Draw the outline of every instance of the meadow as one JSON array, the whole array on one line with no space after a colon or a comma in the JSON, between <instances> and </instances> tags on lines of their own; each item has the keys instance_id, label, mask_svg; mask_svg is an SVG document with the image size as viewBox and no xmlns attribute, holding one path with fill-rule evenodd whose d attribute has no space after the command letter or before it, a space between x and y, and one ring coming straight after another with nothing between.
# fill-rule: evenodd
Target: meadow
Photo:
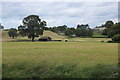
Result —
<instances>
[{"instance_id":1,"label":"meadow","mask_svg":"<svg viewBox=\"0 0 120 80\"><path fill-rule=\"evenodd\" d=\"M44 42L8 42L4 41L2 44L3 50L2 48L3 70L3 78L32 78L36 77L43 78L107 78L116 77L114 76L117 72L118 58L118 44L116 43L112 43L100 42L104 40L105 41L109 40L110 39L102 38L70 38L69 37L68 42L50 42L52 41Z\"/></svg>"}]
</instances>

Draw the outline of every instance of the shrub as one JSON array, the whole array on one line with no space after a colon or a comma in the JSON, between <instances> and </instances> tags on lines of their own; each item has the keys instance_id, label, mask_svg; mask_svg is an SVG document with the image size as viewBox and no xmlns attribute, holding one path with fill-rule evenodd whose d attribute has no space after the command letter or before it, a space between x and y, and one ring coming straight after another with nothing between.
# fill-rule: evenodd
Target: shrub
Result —
<instances>
[{"instance_id":1,"label":"shrub","mask_svg":"<svg viewBox=\"0 0 120 80\"><path fill-rule=\"evenodd\" d=\"M118 35L114 35L112 38L113 41L120 41L120 34L116 34Z\"/></svg>"}]
</instances>

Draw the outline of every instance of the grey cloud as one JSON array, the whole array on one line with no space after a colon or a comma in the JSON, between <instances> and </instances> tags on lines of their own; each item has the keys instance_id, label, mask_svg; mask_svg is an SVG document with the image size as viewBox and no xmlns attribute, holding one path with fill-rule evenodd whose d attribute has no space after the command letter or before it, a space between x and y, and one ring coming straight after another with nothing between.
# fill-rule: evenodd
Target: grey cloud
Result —
<instances>
[{"instance_id":1,"label":"grey cloud","mask_svg":"<svg viewBox=\"0 0 120 80\"><path fill-rule=\"evenodd\" d=\"M3 17L4 25L6 25L8 29L10 24L11 26L16 27L21 24L17 21L20 21L25 17L31 14L34 14L39 15L42 20L46 20L48 24L48 26L56 26L65 24L69 26L70 27L77 27L75 26L79 23L84 24L82 23L86 23L90 24L91 27L94 27L101 24L102 23L108 20L115 20L117 17L117 3L109 2L92 2L73 2L49 2L29 3L31 2L23 3L19 3L21 2L16 3L12 2L14 3L3 3L3 9L2 14L3 12ZM15 24L14 22L15 20Z\"/></svg>"}]
</instances>

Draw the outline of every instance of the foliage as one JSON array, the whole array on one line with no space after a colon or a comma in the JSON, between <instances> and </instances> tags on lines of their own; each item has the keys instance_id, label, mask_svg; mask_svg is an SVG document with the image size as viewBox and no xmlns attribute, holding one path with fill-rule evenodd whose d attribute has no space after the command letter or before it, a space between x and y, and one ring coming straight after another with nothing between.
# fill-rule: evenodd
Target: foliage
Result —
<instances>
[{"instance_id":1,"label":"foliage","mask_svg":"<svg viewBox=\"0 0 120 80\"><path fill-rule=\"evenodd\" d=\"M108 31L108 29L104 29L102 35L107 35Z\"/></svg>"},{"instance_id":2,"label":"foliage","mask_svg":"<svg viewBox=\"0 0 120 80\"><path fill-rule=\"evenodd\" d=\"M50 26L50 30L56 33L59 33L61 31L56 27L51 28Z\"/></svg>"},{"instance_id":3,"label":"foliage","mask_svg":"<svg viewBox=\"0 0 120 80\"><path fill-rule=\"evenodd\" d=\"M112 38L113 41L120 41L120 34L116 34L118 35L114 35Z\"/></svg>"},{"instance_id":4,"label":"foliage","mask_svg":"<svg viewBox=\"0 0 120 80\"><path fill-rule=\"evenodd\" d=\"M112 38L114 35L120 34L120 30L119 26L120 28L120 23L118 23L114 24L111 28L109 28L107 33L108 37Z\"/></svg>"},{"instance_id":5,"label":"foliage","mask_svg":"<svg viewBox=\"0 0 120 80\"><path fill-rule=\"evenodd\" d=\"M57 27L60 32L64 32L66 30L67 26L65 25L61 25L63 26L59 26Z\"/></svg>"},{"instance_id":6,"label":"foliage","mask_svg":"<svg viewBox=\"0 0 120 80\"><path fill-rule=\"evenodd\" d=\"M4 29L4 28L1 24L0 22L0 29Z\"/></svg>"},{"instance_id":7,"label":"foliage","mask_svg":"<svg viewBox=\"0 0 120 80\"><path fill-rule=\"evenodd\" d=\"M83 29L89 29L89 25L88 24L84 25L84 24L79 25L78 23L77 28L78 30L78 28Z\"/></svg>"},{"instance_id":8,"label":"foliage","mask_svg":"<svg viewBox=\"0 0 120 80\"><path fill-rule=\"evenodd\" d=\"M8 32L9 38L10 36L13 40L14 38L15 37L19 34L17 34L17 29L13 28L11 28Z\"/></svg>"},{"instance_id":9,"label":"foliage","mask_svg":"<svg viewBox=\"0 0 120 80\"><path fill-rule=\"evenodd\" d=\"M3 64L3 78L117 78L118 74L118 68L116 66L108 65L103 65L99 64L92 66L82 68L77 66L77 65L73 63L57 65L55 66L51 66L46 63L44 63L36 64L35 67L30 67L32 66L28 64L28 63L23 62L23 63L21 62L17 62L19 63L11 63L11 65L5 64ZM27 66L29 65L29 67Z\"/></svg>"},{"instance_id":10,"label":"foliage","mask_svg":"<svg viewBox=\"0 0 120 80\"><path fill-rule=\"evenodd\" d=\"M107 29L113 26L114 25L113 21L106 21L106 23L101 25L102 26L98 26L95 28L101 28L106 27Z\"/></svg>"},{"instance_id":11,"label":"foliage","mask_svg":"<svg viewBox=\"0 0 120 80\"><path fill-rule=\"evenodd\" d=\"M40 36L38 35L42 35L43 34L43 30L45 29L42 29L46 26L46 22L45 21L41 21L41 20L38 15L30 15L26 17L23 19L23 26L21 25L18 27L19 33L21 36L28 36L28 38L32 38L32 41L34 41L34 38Z\"/></svg>"},{"instance_id":12,"label":"foliage","mask_svg":"<svg viewBox=\"0 0 120 80\"><path fill-rule=\"evenodd\" d=\"M63 26L51 27L47 29L50 30L54 32L59 34L60 33L64 33L67 28L67 26L65 25L61 25Z\"/></svg>"},{"instance_id":13,"label":"foliage","mask_svg":"<svg viewBox=\"0 0 120 80\"><path fill-rule=\"evenodd\" d=\"M66 36L70 36L74 35L74 32L71 30L69 29L67 29L66 28L65 33Z\"/></svg>"},{"instance_id":14,"label":"foliage","mask_svg":"<svg viewBox=\"0 0 120 80\"><path fill-rule=\"evenodd\" d=\"M50 26L49 30L50 30L59 34L59 33L63 33L67 36L72 37L74 35L78 37L83 36L89 36L89 37L93 35L91 34L93 34L91 29L90 29L88 24L83 25L85 24L83 24L79 25L78 23L77 28L78 29L72 28L67 28L67 26L65 25L56 27L52 27L52 29Z\"/></svg>"},{"instance_id":15,"label":"foliage","mask_svg":"<svg viewBox=\"0 0 120 80\"><path fill-rule=\"evenodd\" d=\"M107 21L104 26L107 28L109 28L113 26L114 25L113 21Z\"/></svg>"},{"instance_id":16,"label":"foliage","mask_svg":"<svg viewBox=\"0 0 120 80\"><path fill-rule=\"evenodd\" d=\"M103 30L102 35L108 35L109 28L110 28L114 25L113 21L106 21L106 23L101 25L101 26L97 27L97 28L101 28L105 27L106 29Z\"/></svg>"},{"instance_id":17,"label":"foliage","mask_svg":"<svg viewBox=\"0 0 120 80\"><path fill-rule=\"evenodd\" d=\"M83 24L81 25L77 25L77 30L76 28L75 34L77 37L84 36L92 36L93 33L91 29L90 29L88 24L84 25Z\"/></svg>"}]
</instances>

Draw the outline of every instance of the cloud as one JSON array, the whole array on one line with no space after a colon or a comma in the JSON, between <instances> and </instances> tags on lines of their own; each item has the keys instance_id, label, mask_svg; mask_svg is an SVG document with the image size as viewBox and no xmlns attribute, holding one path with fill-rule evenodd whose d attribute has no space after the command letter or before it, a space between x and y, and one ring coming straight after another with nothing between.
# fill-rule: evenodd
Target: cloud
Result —
<instances>
[{"instance_id":1,"label":"cloud","mask_svg":"<svg viewBox=\"0 0 120 80\"><path fill-rule=\"evenodd\" d=\"M118 3L116 2L23 2L3 2L2 5L2 19L3 23L2 23L6 28L10 28L12 27L17 28L20 24L21 26L23 18L27 16L32 14L39 15L41 19L47 21L48 28L49 27L51 27L60 25L64 25L64 24L68 26L69 27L76 27L77 24L88 24L91 26L89 27L94 27L100 25L104 23L108 20L113 20L115 22L117 21L118 11Z\"/></svg>"},{"instance_id":2,"label":"cloud","mask_svg":"<svg viewBox=\"0 0 120 80\"><path fill-rule=\"evenodd\" d=\"M111 0L0 0L3 2L118 2L120 0L113 0L115 1Z\"/></svg>"}]
</instances>

